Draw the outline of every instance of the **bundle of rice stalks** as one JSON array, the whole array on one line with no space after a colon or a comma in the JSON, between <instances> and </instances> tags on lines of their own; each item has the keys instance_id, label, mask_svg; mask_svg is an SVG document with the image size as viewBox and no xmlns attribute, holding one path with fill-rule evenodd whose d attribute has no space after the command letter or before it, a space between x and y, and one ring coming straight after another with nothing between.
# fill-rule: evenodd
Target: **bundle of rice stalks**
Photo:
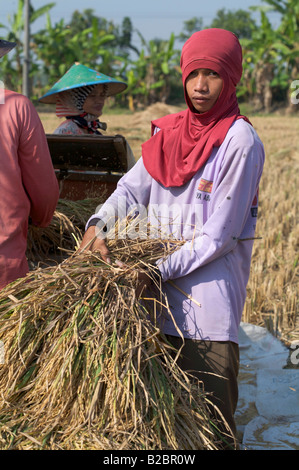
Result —
<instances>
[{"instance_id":1,"label":"bundle of rice stalks","mask_svg":"<svg viewBox=\"0 0 299 470\"><path fill-rule=\"evenodd\" d=\"M44 228L40 228L29 224L27 242L27 258L31 266L34 268L37 262L42 262L46 263L47 260L58 260L59 263L67 256L67 252L74 250L84 231L86 222L95 211L96 207L104 200L103 197L97 198L92 198L79 201L74 201L62 199L59 200L51 222L49 226Z\"/></svg>"},{"instance_id":2,"label":"bundle of rice stalks","mask_svg":"<svg viewBox=\"0 0 299 470\"><path fill-rule=\"evenodd\" d=\"M167 303L160 291L155 300L135 299L136 272L146 268L150 272L156 260L176 249L175 243L169 245L157 239L133 240L109 240L112 264L107 264L95 253L75 254L56 267L49 267L31 272L25 279L18 280L6 287L0 294L0 337L5 349L4 363L0 368L0 449L93 449L102 450L217 449L219 440L208 410L209 402L200 385L178 367L173 352L161 335L157 322L160 306ZM122 261L127 266L119 268L114 259ZM154 286L158 294L160 286Z\"/></svg>"}]
</instances>

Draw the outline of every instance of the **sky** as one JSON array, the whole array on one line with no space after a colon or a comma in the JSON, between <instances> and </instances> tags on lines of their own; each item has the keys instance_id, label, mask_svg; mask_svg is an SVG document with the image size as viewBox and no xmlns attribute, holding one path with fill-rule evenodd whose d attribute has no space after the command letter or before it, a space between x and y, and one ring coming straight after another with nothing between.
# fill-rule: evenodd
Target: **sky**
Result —
<instances>
[{"instance_id":1,"label":"sky","mask_svg":"<svg viewBox=\"0 0 299 470\"><path fill-rule=\"evenodd\" d=\"M50 11L50 16L53 24L63 18L67 24L70 19L73 11L77 9L82 12L85 9L89 8L93 9L96 16L100 16L108 20L112 20L116 25L120 25L125 16L130 17L134 28L138 30L147 41L154 38L169 39L172 32L179 34L183 29L185 21L195 17L202 17L204 26L208 26L212 21L219 9L234 10L240 9L247 10L251 6L258 6L265 5L262 0L154 0L147 1L143 0L60 0L31 0L32 6L36 9L49 3L55 2L57 4ZM0 23L9 27L8 17L13 15L17 11L18 0L0 0ZM45 24L45 17L36 21L32 26L32 31L42 29ZM138 36L134 35L133 40L138 48ZM1 28L0 32L2 36L5 35L5 30ZM269 15L270 20L273 21Z\"/></svg>"}]
</instances>

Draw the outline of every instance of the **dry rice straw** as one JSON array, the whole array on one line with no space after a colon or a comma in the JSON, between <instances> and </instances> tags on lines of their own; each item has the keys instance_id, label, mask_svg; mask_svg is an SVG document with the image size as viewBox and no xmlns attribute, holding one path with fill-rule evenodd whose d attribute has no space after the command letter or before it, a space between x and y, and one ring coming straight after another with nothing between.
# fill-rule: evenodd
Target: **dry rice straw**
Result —
<instances>
[{"instance_id":1,"label":"dry rice straw","mask_svg":"<svg viewBox=\"0 0 299 470\"><path fill-rule=\"evenodd\" d=\"M179 245L175 240L171 243L158 239L124 240L109 240L112 265L105 264L97 253L74 254L57 266L35 269L26 278L18 280L6 287L0 294L0 337L5 349L5 362L0 368L0 449L75 449L148 450L217 449L221 442L215 431L217 425L211 418L209 411L209 398L204 392L200 383L179 368L174 357L176 353L167 343L159 328L159 323L167 310L167 301L157 285L153 296L148 294L142 299L135 299L136 271L147 269L150 275L157 260L167 255ZM126 264L127 269L121 269L115 263L116 259Z\"/></svg>"}]
</instances>

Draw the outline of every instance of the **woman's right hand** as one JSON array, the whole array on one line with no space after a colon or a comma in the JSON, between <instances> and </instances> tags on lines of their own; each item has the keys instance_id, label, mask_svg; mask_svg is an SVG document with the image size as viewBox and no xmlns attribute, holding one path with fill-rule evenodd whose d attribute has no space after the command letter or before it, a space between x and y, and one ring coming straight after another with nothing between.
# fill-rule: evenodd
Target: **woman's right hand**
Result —
<instances>
[{"instance_id":1,"label":"woman's right hand","mask_svg":"<svg viewBox=\"0 0 299 470\"><path fill-rule=\"evenodd\" d=\"M87 251L99 252L103 260L109 264L111 263L110 256L109 258L110 253L106 244L105 239L96 236L96 226L90 226L85 233L79 248L78 247L78 252Z\"/></svg>"}]
</instances>

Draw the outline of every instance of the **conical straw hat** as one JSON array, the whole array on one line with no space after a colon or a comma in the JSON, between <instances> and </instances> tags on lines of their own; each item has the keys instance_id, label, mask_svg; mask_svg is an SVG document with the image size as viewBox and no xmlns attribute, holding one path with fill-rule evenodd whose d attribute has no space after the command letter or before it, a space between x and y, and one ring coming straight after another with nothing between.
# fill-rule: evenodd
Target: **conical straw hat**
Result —
<instances>
[{"instance_id":1,"label":"conical straw hat","mask_svg":"<svg viewBox=\"0 0 299 470\"><path fill-rule=\"evenodd\" d=\"M16 46L16 43L0 39L0 58L2 57L12 49Z\"/></svg>"},{"instance_id":2,"label":"conical straw hat","mask_svg":"<svg viewBox=\"0 0 299 470\"><path fill-rule=\"evenodd\" d=\"M103 74L83 65L79 63L75 63L55 84L48 92L39 99L40 102L50 104L55 104L56 102L57 94L67 90L89 85L108 84L108 92L107 96L111 96L119 93L123 91L127 88L127 84L116 79Z\"/></svg>"}]
</instances>

